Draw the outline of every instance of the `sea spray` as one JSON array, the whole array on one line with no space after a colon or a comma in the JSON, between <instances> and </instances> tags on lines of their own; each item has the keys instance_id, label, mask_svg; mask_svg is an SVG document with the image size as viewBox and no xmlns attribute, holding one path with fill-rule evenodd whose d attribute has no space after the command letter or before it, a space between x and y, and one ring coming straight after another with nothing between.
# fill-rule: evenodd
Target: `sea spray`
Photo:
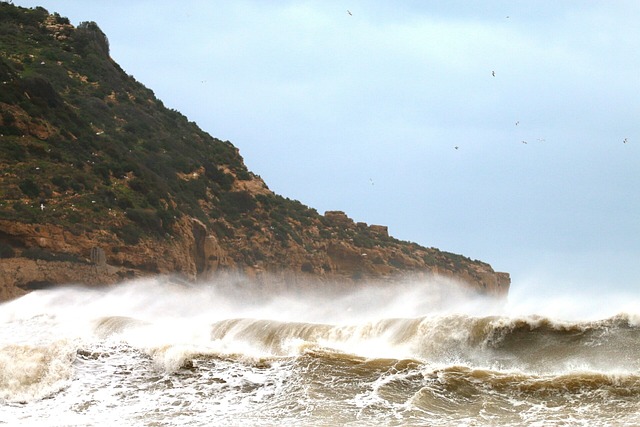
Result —
<instances>
[{"instance_id":1,"label":"sea spray","mask_svg":"<svg viewBox=\"0 0 640 427\"><path fill-rule=\"evenodd\" d=\"M498 301L477 297L447 279L418 280L395 284L375 284L350 291L343 286L318 286L270 291L239 277L194 285L177 284L166 278L138 280L117 286L93 289L78 286L33 292L25 297L0 305L0 344L2 408L0 423L28 425L56 419L56 425L210 425L213 419L218 425L532 425L588 424L593 425L632 425L640 423L637 409L640 405L640 313L625 303L607 307L608 316L593 318L576 310L552 315L544 307L558 307L563 299L550 300L538 310L541 301L514 295ZM18 364L30 369L13 370Z\"/></svg>"},{"instance_id":2,"label":"sea spray","mask_svg":"<svg viewBox=\"0 0 640 427\"><path fill-rule=\"evenodd\" d=\"M65 340L61 340L41 345L0 345L0 400L11 402L28 402L48 397L62 389L67 385L72 375L72 364L75 358L76 349L73 344Z\"/></svg>"}]
</instances>

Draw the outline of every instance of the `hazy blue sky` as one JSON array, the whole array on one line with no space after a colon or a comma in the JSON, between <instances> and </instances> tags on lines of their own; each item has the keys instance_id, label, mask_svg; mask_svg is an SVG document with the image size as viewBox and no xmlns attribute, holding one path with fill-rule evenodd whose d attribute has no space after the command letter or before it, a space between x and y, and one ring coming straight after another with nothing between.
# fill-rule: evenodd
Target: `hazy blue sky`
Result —
<instances>
[{"instance_id":1,"label":"hazy blue sky","mask_svg":"<svg viewBox=\"0 0 640 427\"><path fill-rule=\"evenodd\" d=\"M392 236L486 261L497 270L511 272L513 291L570 293L615 288L635 292L640 291L640 3L636 1L331 1L137 1L15 0L19 6L42 6L69 18L73 24L94 20L109 37L112 57L132 76L153 90L168 107L177 109L213 136L231 141L241 152L249 169L261 176L273 191L323 211L341 209L356 221L388 225Z\"/></svg>"}]
</instances>

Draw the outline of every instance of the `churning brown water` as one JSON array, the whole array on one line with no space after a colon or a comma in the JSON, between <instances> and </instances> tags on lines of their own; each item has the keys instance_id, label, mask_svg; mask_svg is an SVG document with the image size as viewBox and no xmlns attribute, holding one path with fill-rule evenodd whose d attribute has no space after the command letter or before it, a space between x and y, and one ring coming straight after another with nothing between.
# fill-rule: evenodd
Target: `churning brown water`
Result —
<instances>
[{"instance_id":1,"label":"churning brown water","mask_svg":"<svg viewBox=\"0 0 640 427\"><path fill-rule=\"evenodd\" d=\"M148 280L99 291L76 288L39 291L0 306L0 424L66 426L212 426L323 426L580 425L640 425L640 314L627 309L603 318L562 320L546 314L512 314L506 302L478 301L451 290L454 284L435 281L367 289L351 294L316 295L284 292L274 296L222 291L216 285L193 287L176 286L159 280Z\"/></svg>"}]
</instances>

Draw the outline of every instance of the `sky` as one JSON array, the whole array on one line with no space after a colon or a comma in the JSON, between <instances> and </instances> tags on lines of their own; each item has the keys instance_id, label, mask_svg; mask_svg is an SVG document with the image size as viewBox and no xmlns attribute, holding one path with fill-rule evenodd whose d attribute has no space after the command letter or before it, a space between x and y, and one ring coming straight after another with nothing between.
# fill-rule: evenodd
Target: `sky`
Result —
<instances>
[{"instance_id":1,"label":"sky","mask_svg":"<svg viewBox=\"0 0 640 427\"><path fill-rule=\"evenodd\" d=\"M153 91L168 107L178 110L214 137L234 143L249 169L263 178L272 191L319 210L342 210L356 221L388 226L392 236L487 262L497 271L510 272L513 292L594 296L614 292L638 294L640 286L640 8L637 0L593 1L588 0L384 1L251 1L183 0L179 1L16 0L12 3L26 7L42 6L69 18L72 24L94 20L109 38L111 57L128 73Z\"/></svg>"}]
</instances>

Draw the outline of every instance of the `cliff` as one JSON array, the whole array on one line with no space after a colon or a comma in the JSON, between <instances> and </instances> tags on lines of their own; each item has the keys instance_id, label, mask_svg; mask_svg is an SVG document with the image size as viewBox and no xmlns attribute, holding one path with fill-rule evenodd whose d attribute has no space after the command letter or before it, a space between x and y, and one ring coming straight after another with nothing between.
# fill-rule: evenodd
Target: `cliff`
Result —
<instances>
[{"instance_id":1,"label":"cliff","mask_svg":"<svg viewBox=\"0 0 640 427\"><path fill-rule=\"evenodd\" d=\"M247 169L237 148L202 131L179 112L165 108L150 90L125 73L110 57L107 37L93 21L73 27L67 19L40 8L26 9L0 2L0 177L0 300L15 297L31 290L63 283L107 284L150 274L176 275L190 282L208 278L222 271L236 271L258 281L274 276L290 283L312 278L317 282L355 284L371 281L393 281L405 275L442 275L454 278L483 293L506 296L510 281L507 273L496 273L489 264L390 237L386 226L356 223L341 211L322 213L272 192L261 178Z\"/></svg>"}]
</instances>

